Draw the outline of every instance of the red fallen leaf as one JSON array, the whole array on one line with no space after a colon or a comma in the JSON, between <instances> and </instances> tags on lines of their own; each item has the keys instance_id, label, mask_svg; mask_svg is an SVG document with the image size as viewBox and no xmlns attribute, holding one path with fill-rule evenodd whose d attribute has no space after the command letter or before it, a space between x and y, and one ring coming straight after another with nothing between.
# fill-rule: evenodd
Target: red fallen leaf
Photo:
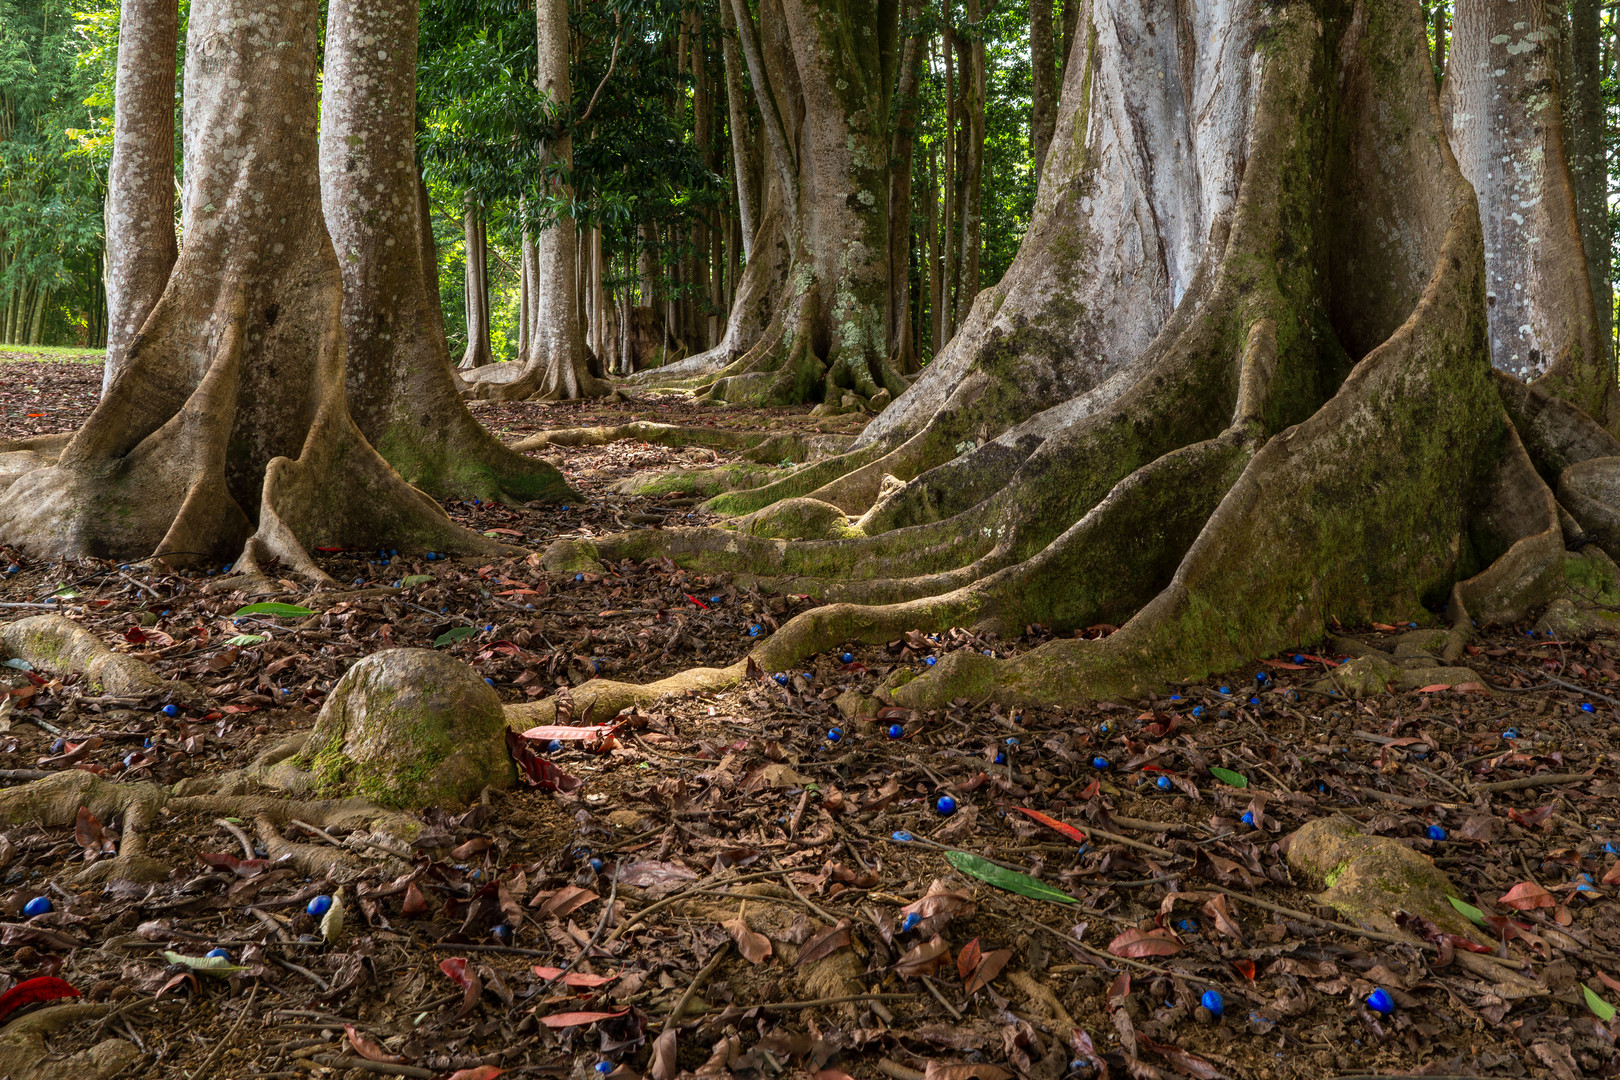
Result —
<instances>
[{"instance_id":1,"label":"red fallen leaf","mask_svg":"<svg viewBox=\"0 0 1620 1080\"><path fill-rule=\"evenodd\" d=\"M809 939L800 951L796 966L813 963L849 945L852 922L847 919L842 919L834 926L824 930Z\"/></svg>"},{"instance_id":2,"label":"red fallen leaf","mask_svg":"<svg viewBox=\"0 0 1620 1080\"><path fill-rule=\"evenodd\" d=\"M1232 961L1233 967L1249 981L1253 981L1256 976L1256 968L1254 960L1245 958L1238 960Z\"/></svg>"},{"instance_id":3,"label":"red fallen leaf","mask_svg":"<svg viewBox=\"0 0 1620 1080\"><path fill-rule=\"evenodd\" d=\"M508 748L519 768L520 776L528 786L550 791L572 792L583 785L582 780L564 772L551 762L534 753L527 741L518 733L508 728L505 733Z\"/></svg>"},{"instance_id":4,"label":"red fallen leaf","mask_svg":"<svg viewBox=\"0 0 1620 1080\"><path fill-rule=\"evenodd\" d=\"M1613 991L1620 992L1620 980L1617 980L1601 970L1596 971L1599 978L1607 988Z\"/></svg>"},{"instance_id":5,"label":"red fallen leaf","mask_svg":"<svg viewBox=\"0 0 1620 1080\"><path fill-rule=\"evenodd\" d=\"M920 943L903 955L895 965L894 969L895 973L907 977L931 974L950 961L949 948L937 934L928 941Z\"/></svg>"},{"instance_id":6,"label":"red fallen leaf","mask_svg":"<svg viewBox=\"0 0 1620 1080\"><path fill-rule=\"evenodd\" d=\"M1013 809L1042 824L1077 843L1085 843L1086 835L1073 826L1053 818L1039 811L1015 805Z\"/></svg>"},{"instance_id":7,"label":"red fallen leaf","mask_svg":"<svg viewBox=\"0 0 1620 1080\"><path fill-rule=\"evenodd\" d=\"M1427 686L1419 688L1416 692L1421 693L1434 693L1452 689L1452 684L1432 684Z\"/></svg>"},{"instance_id":8,"label":"red fallen leaf","mask_svg":"<svg viewBox=\"0 0 1620 1080\"><path fill-rule=\"evenodd\" d=\"M80 992L68 982L57 977L44 976L23 981L0 995L0 1024L18 1009L34 1003L80 996Z\"/></svg>"},{"instance_id":9,"label":"red fallen leaf","mask_svg":"<svg viewBox=\"0 0 1620 1080\"><path fill-rule=\"evenodd\" d=\"M566 741L595 739L611 733L617 729L612 725L600 725L588 727L579 727L560 725L542 725L525 730L522 734L524 738L534 740L557 740Z\"/></svg>"},{"instance_id":10,"label":"red fallen leaf","mask_svg":"<svg viewBox=\"0 0 1620 1080\"><path fill-rule=\"evenodd\" d=\"M1371 624L1372 628L1380 631L1389 632L1399 631L1405 628L1398 626L1374 621Z\"/></svg>"},{"instance_id":11,"label":"red fallen leaf","mask_svg":"<svg viewBox=\"0 0 1620 1080\"><path fill-rule=\"evenodd\" d=\"M488 838L479 837L471 839L452 849L450 853L453 859L458 862L464 861L470 857L484 852L493 846L493 841Z\"/></svg>"},{"instance_id":12,"label":"red fallen leaf","mask_svg":"<svg viewBox=\"0 0 1620 1080\"><path fill-rule=\"evenodd\" d=\"M1182 943L1165 931L1146 932L1131 927L1119 935L1108 945L1108 951L1114 955L1127 958L1138 959L1145 957L1174 955L1183 948Z\"/></svg>"},{"instance_id":13,"label":"red fallen leaf","mask_svg":"<svg viewBox=\"0 0 1620 1080\"><path fill-rule=\"evenodd\" d=\"M402 915L409 917L415 917L423 914L429 909L428 901L415 881L408 883L402 905Z\"/></svg>"},{"instance_id":14,"label":"red fallen leaf","mask_svg":"<svg viewBox=\"0 0 1620 1080\"><path fill-rule=\"evenodd\" d=\"M549 981L560 981L565 985L578 988L595 988L611 983L617 979L619 975L596 975L571 971L565 972L559 967L535 966L533 970L536 975Z\"/></svg>"},{"instance_id":15,"label":"red fallen leaf","mask_svg":"<svg viewBox=\"0 0 1620 1080\"><path fill-rule=\"evenodd\" d=\"M967 894L949 890L942 882L934 880L925 896L899 909L902 920L913 914L918 915L918 921L910 929L921 935L932 935L942 929L955 917L967 918L973 916L976 906Z\"/></svg>"},{"instance_id":16,"label":"red fallen leaf","mask_svg":"<svg viewBox=\"0 0 1620 1080\"><path fill-rule=\"evenodd\" d=\"M1107 1063L1097 1052L1089 1033L1079 1028L1071 1029L1070 1040L1071 1047L1076 1051L1077 1058L1090 1064L1100 1080L1109 1080L1109 1069Z\"/></svg>"},{"instance_id":17,"label":"red fallen leaf","mask_svg":"<svg viewBox=\"0 0 1620 1080\"><path fill-rule=\"evenodd\" d=\"M1012 957L1011 950L999 949L985 954L970 978L966 982L965 993L970 996L989 984L1003 969Z\"/></svg>"},{"instance_id":18,"label":"red fallen leaf","mask_svg":"<svg viewBox=\"0 0 1620 1080\"><path fill-rule=\"evenodd\" d=\"M739 917L720 924L732 937L740 954L752 964L756 965L771 957L773 950L770 940L763 935L751 930L743 918Z\"/></svg>"},{"instance_id":19,"label":"red fallen leaf","mask_svg":"<svg viewBox=\"0 0 1620 1080\"><path fill-rule=\"evenodd\" d=\"M1080 798L1084 800L1088 800L1096 796L1100 790L1100 780L1094 779L1081 791Z\"/></svg>"},{"instance_id":20,"label":"red fallen leaf","mask_svg":"<svg viewBox=\"0 0 1620 1080\"><path fill-rule=\"evenodd\" d=\"M148 640L148 636L140 626L131 626L125 631L123 636L126 642L133 644L143 644Z\"/></svg>"},{"instance_id":21,"label":"red fallen leaf","mask_svg":"<svg viewBox=\"0 0 1620 1080\"><path fill-rule=\"evenodd\" d=\"M965 983L978 966L982 956L982 951L979 943L980 939L976 937L960 950L957 959L957 969L960 977Z\"/></svg>"},{"instance_id":22,"label":"red fallen leaf","mask_svg":"<svg viewBox=\"0 0 1620 1080\"><path fill-rule=\"evenodd\" d=\"M1288 670L1309 670L1309 666L1304 664L1299 664L1286 661L1268 659L1261 662L1267 666Z\"/></svg>"},{"instance_id":23,"label":"red fallen leaf","mask_svg":"<svg viewBox=\"0 0 1620 1080\"><path fill-rule=\"evenodd\" d=\"M1508 810L1508 815L1510 819L1526 828L1536 828L1542 826L1550 817L1555 808L1551 805L1534 809L1526 813L1522 813L1513 807Z\"/></svg>"},{"instance_id":24,"label":"red fallen leaf","mask_svg":"<svg viewBox=\"0 0 1620 1080\"><path fill-rule=\"evenodd\" d=\"M709 609L710 605L693 594L685 593L685 598L703 609Z\"/></svg>"},{"instance_id":25,"label":"red fallen leaf","mask_svg":"<svg viewBox=\"0 0 1620 1080\"><path fill-rule=\"evenodd\" d=\"M216 853L198 852L199 861L215 869L226 869L244 878L251 878L265 871L272 863L267 859L244 860L227 853Z\"/></svg>"},{"instance_id":26,"label":"red fallen leaf","mask_svg":"<svg viewBox=\"0 0 1620 1080\"><path fill-rule=\"evenodd\" d=\"M1557 906L1557 899L1544 888L1532 882L1521 882L1513 887L1508 893L1498 899L1498 905L1524 911Z\"/></svg>"},{"instance_id":27,"label":"red fallen leaf","mask_svg":"<svg viewBox=\"0 0 1620 1080\"><path fill-rule=\"evenodd\" d=\"M244 705L228 704L223 707L223 712L234 714L244 714L258 711L259 706L255 705Z\"/></svg>"},{"instance_id":28,"label":"red fallen leaf","mask_svg":"<svg viewBox=\"0 0 1620 1080\"><path fill-rule=\"evenodd\" d=\"M1600 882L1605 885L1611 885L1620 884L1620 862L1616 862L1604 875Z\"/></svg>"},{"instance_id":29,"label":"red fallen leaf","mask_svg":"<svg viewBox=\"0 0 1620 1080\"><path fill-rule=\"evenodd\" d=\"M402 1056L390 1054L358 1032L354 1025L345 1023L344 1027L348 1041L358 1055L373 1062L393 1064L406 1064L409 1060Z\"/></svg>"},{"instance_id":30,"label":"red fallen leaf","mask_svg":"<svg viewBox=\"0 0 1620 1080\"><path fill-rule=\"evenodd\" d=\"M466 958L452 957L441 962L440 970L464 989L463 1002L456 1018L460 1019L468 1014L476 1007L483 991L483 981L474 970L470 970Z\"/></svg>"},{"instance_id":31,"label":"red fallen leaf","mask_svg":"<svg viewBox=\"0 0 1620 1080\"><path fill-rule=\"evenodd\" d=\"M550 1028L558 1029L589 1025L605 1020L613 1019L626 1015L630 1010L625 1009L617 1012L567 1012L539 1018L540 1022Z\"/></svg>"},{"instance_id":32,"label":"red fallen leaf","mask_svg":"<svg viewBox=\"0 0 1620 1080\"><path fill-rule=\"evenodd\" d=\"M1141 1045L1168 1061L1180 1071L1197 1080L1225 1080L1224 1075L1211 1063L1181 1048L1157 1042L1142 1032L1137 1032L1137 1039Z\"/></svg>"},{"instance_id":33,"label":"red fallen leaf","mask_svg":"<svg viewBox=\"0 0 1620 1080\"><path fill-rule=\"evenodd\" d=\"M1313 662L1323 664L1330 668L1340 666L1339 662L1328 658L1309 654L1301 654L1302 658Z\"/></svg>"},{"instance_id":34,"label":"red fallen leaf","mask_svg":"<svg viewBox=\"0 0 1620 1080\"><path fill-rule=\"evenodd\" d=\"M1131 993L1131 978L1128 971L1121 971L1112 982L1106 996L1107 1007L1110 1011Z\"/></svg>"},{"instance_id":35,"label":"red fallen leaf","mask_svg":"<svg viewBox=\"0 0 1620 1080\"><path fill-rule=\"evenodd\" d=\"M475 1067L460 1069L450 1075L446 1080L493 1080L505 1071L501 1068L491 1065L483 1065Z\"/></svg>"},{"instance_id":36,"label":"red fallen leaf","mask_svg":"<svg viewBox=\"0 0 1620 1080\"><path fill-rule=\"evenodd\" d=\"M499 527L489 529L484 531L486 535L492 533L504 535L508 535L521 538L524 534L519 530L510 529L510 528Z\"/></svg>"},{"instance_id":37,"label":"red fallen leaf","mask_svg":"<svg viewBox=\"0 0 1620 1080\"><path fill-rule=\"evenodd\" d=\"M570 885L552 892L543 891L536 894L529 903L530 907L538 906L540 916L554 915L561 918L579 908L600 898L598 894L588 889Z\"/></svg>"},{"instance_id":38,"label":"red fallen leaf","mask_svg":"<svg viewBox=\"0 0 1620 1080\"><path fill-rule=\"evenodd\" d=\"M112 854L116 852L116 841L104 834L101 823L85 806L81 806L77 813L75 825L75 837L80 846L85 849L86 861L92 861L101 854Z\"/></svg>"}]
</instances>

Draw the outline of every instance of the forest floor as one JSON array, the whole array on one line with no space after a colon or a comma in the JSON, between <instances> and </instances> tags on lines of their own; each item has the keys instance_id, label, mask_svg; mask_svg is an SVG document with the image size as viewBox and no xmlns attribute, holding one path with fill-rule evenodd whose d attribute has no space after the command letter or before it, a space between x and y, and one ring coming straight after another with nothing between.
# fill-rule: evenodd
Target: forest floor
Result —
<instances>
[{"instance_id":1,"label":"forest floor","mask_svg":"<svg viewBox=\"0 0 1620 1080\"><path fill-rule=\"evenodd\" d=\"M1058 1080L1063 1077L1582 1076L1620 1073L1610 1003L1620 1001L1620 640L1553 641L1522 626L1480 639L1468 660L1482 684L1344 702L1311 689L1343 658L1304 649L1155 698L1064 710L1001 710L966 701L939 712L845 716L899 666L920 669L956 648L1014 655L1045 639L911 634L886 646L847 646L730 692L665 700L626 716L611 738L537 749L581 785L567 793L525 788L423 815L428 827L408 864L340 836L327 837L373 865L353 882L345 936L324 944L305 904L337 887L261 863L230 869L237 842L214 820L176 815L151 828L148 852L174 868L167 883L99 890L70 883L88 855L72 828L15 827L0 833L0 984L55 974L93 999L123 1002L117 1021L54 1037L56 1055L117 1033L145 1052L133 1075L213 1078L552 1075L767 1077L801 1070L824 1080ZM328 572L364 587L318 600L313 618L232 620L243 595L207 591L208 575L139 575L102 562L52 566L0 548L0 600L60 611L204 697L88 698L72 677L0 667L13 687L0 714L3 783L69 767L162 784L244 765L269 742L309 726L332 685L357 658L389 646L444 646L516 703L601 675L643 682L695 665L729 665L814 597L768 595L661 563L610 567L606 575L549 575L524 560L441 560L325 552ZM1435 952L1349 929L1288 872L1281 841L1307 821L1337 813L1432 857L1505 939L1498 950L1547 991L1510 1002ZM625 520L703 521L687 500L613 497L608 485L638 470L727 461L726 454L625 444L553 451L587 501L567 508L450 504L454 518L541 551L554 537L615 532ZM93 406L99 372L77 364L0 367L0 436L72 429ZM795 411L702 410L640 399L625 405L488 405L477 413L502 434L631 418L849 430ZM162 952L194 957L217 947L243 968L229 978L197 976ZM1039 879L1040 887L946 853L967 851ZM1548 894L1526 911L1501 898L1529 882ZM1353 636L1385 648L1409 627L1369 627ZM1394 999L1388 1015L1364 1005L1376 985ZM43 895L55 910L24 919L23 904ZM1222 1016L1200 1007L1209 990L1221 995Z\"/></svg>"}]
</instances>

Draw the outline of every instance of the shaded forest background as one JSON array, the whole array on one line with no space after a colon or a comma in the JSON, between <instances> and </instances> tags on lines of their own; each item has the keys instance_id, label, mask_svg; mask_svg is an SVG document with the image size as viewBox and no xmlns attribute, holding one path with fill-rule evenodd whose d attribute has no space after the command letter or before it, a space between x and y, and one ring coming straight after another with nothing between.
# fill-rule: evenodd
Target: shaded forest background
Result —
<instances>
[{"instance_id":1,"label":"shaded forest background","mask_svg":"<svg viewBox=\"0 0 1620 1080\"><path fill-rule=\"evenodd\" d=\"M584 258L596 258L605 311L650 308L666 329L665 349L696 353L717 343L746 257L739 184L757 206L763 191L758 122L751 94L740 94L741 139L733 139L723 54L729 26L718 0L623 0L571 5L573 112L559 116L536 90L532 0L423 0L419 67L419 160L429 188L439 265L438 285L453 357L467 348L470 249L487 292L489 351L495 360L515 359L520 344L521 234L565 214L579 222ZM1079 0L909 0L902 11L902 35L922 38L917 96L896 95L894 107L912 114L909 317L918 358L925 363L951 336L976 292L997 282L1013 259L1029 219L1038 180L1035 89L1041 74L1055 101ZM106 337L103 226L119 19L117 0L0 0L0 342L99 349ZM1588 0L1596 14L1609 214L1604 237L1613 270L1620 256L1620 10ZM544 133L556 123L575 132L571 205L548 205L541 164ZM1439 78L1448 36L1448 4L1426 4ZM980 218L976 242L961 223L976 207ZM1565 93L1566 109L1580 108L1581 94ZM964 258L963 244L977 247L977 259ZM180 0L183 49L187 0Z\"/></svg>"}]
</instances>

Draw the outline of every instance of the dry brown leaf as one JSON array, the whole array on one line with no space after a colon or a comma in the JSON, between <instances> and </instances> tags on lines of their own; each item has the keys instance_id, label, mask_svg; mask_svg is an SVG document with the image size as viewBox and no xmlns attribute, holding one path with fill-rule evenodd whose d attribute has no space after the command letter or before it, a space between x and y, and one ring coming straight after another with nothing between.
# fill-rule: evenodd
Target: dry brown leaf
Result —
<instances>
[{"instance_id":1,"label":"dry brown leaf","mask_svg":"<svg viewBox=\"0 0 1620 1080\"><path fill-rule=\"evenodd\" d=\"M894 967L895 973L907 977L931 974L950 960L949 948L937 934L928 941L920 943L903 955Z\"/></svg>"},{"instance_id":2,"label":"dry brown leaf","mask_svg":"<svg viewBox=\"0 0 1620 1080\"><path fill-rule=\"evenodd\" d=\"M750 962L757 965L771 956L773 949L769 939L749 928L741 915L739 917L721 923L722 928L730 934L741 955Z\"/></svg>"}]
</instances>

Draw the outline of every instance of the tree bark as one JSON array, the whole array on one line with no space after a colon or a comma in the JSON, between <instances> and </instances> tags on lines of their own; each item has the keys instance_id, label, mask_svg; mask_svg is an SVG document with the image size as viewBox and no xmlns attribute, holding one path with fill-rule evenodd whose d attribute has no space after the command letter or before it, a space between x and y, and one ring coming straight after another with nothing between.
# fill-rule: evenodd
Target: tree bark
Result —
<instances>
[{"instance_id":1,"label":"tree bark","mask_svg":"<svg viewBox=\"0 0 1620 1080\"><path fill-rule=\"evenodd\" d=\"M741 229L743 257L745 261L752 258L753 242L758 220L758 206L756 190L757 156L749 131L750 104L743 82L734 11L729 0L724 0L719 4L722 20L722 51L730 138L736 188L736 202Z\"/></svg>"},{"instance_id":2,"label":"tree bark","mask_svg":"<svg viewBox=\"0 0 1620 1080\"><path fill-rule=\"evenodd\" d=\"M1453 18L1451 52L1442 98L1457 163L1476 191L1484 232L1492 365L1522 380L1540 380L1605 424L1617 422L1614 364L1598 319L1578 217L1578 204L1567 161L1556 67L1557 26L1551 21L1526 22L1527 9L1513 0L1458 0Z\"/></svg>"},{"instance_id":3,"label":"tree bark","mask_svg":"<svg viewBox=\"0 0 1620 1080\"><path fill-rule=\"evenodd\" d=\"M463 220L464 234L464 307L467 338L466 346L458 367L464 371L485 366L494 362L491 349L489 315L487 239L486 227L482 214L469 196Z\"/></svg>"},{"instance_id":4,"label":"tree bark","mask_svg":"<svg viewBox=\"0 0 1620 1080\"><path fill-rule=\"evenodd\" d=\"M127 354L126 367L81 429L61 448L41 446L8 455L0 493L0 540L56 557L163 557L172 564L209 565L233 556L239 573L291 572L330 583L309 553L316 546L494 554L501 547L452 523L432 500L396 474L355 426L346 400L342 273L322 218L315 108L318 5L312 0L289 0L269 6L249 0L195 0L190 9L186 50L184 248L162 297ZM151 55L148 63L170 65L170 56ZM410 115L414 99L392 105Z\"/></svg>"},{"instance_id":5,"label":"tree bark","mask_svg":"<svg viewBox=\"0 0 1620 1080\"><path fill-rule=\"evenodd\" d=\"M558 472L547 464L510 451L474 419L460 400L438 312L437 259L432 253L431 223L423 213L425 192L415 160L417 5L411 0L340 0L332 5L325 36L320 167L323 216L341 260L348 406L360 431L406 480L435 496L511 502L555 501L572 495ZM488 356L487 279L482 270L469 281L469 354L477 341ZM468 266L486 267L484 222L469 204Z\"/></svg>"},{"instance_id":6,"label":"tree bark","mask_svg":"<svg viewBox=\"0 0 1620 1080\"><path fill-rule=\"evenodd\" d=\"M902 51L896 99L888 184L889 216L889 313L888 354L896 370L903 374L913 374L920 367L911 331L910 266L912 219L913 164L919 108L918 97L921 69L921 38L913 35L906 38Z\"/></svg>"},{"instance_id":7,"label":"tree bark","mask_svg":"<svg viewBox=\"0 0 1620 1080\"><path fill-rule=\"evenodd\" d=\"M1575 193L1576 208L1601 339L1607 346L1612 340L1613 291L1610 274L1611 242L1609 223L1606 130L1607 117L1604 103L1599 44L1601 36L1600 0L1569 0L1570 30L1569 43L1570 77L1564 99L1566 125L1569 135L1568 162Z\"/></svg>"},{"instance_id":8,"label":"tree bark","mask_svg":"<svg viewBox=\"0 0 1620 1080\"><path fill-rule=\"evenodd\" d=\"M162 294L178 255L174 226L174 105L178 10L176 0L123 0L120 14L118 59L115 79L114 150L109 168L106 204L106 291L108 306L108 338L102 390L104 395L124 366L125 354Z\"/></svg>"},{"instance_id":9,"label":"tree bark","mask_svg":"<svg viewBox=\"0 0 1620 1080\"><path fill-rule=\"evenodd\" d=\"M1055 125L1058 88L1053 36L1053 0L1029 0L1029 32L1032 81L1030 130L1032 151L1038 177L1043 168Z\"/></svg>"},{"instance_id":10,"label":"tree bark","mask_svg":"<svg viewBox=\"0 0 1620 1080\"><path fill-rule=\"evenodd\" d=\"M960 271L954 307L958 320L966 319L980 290L980 246L983 154L985 141L986 58L979 0L966 0L966 13L973 35L964 42L959 38L959 54L962 60L963 113L966 121L962 132L964 146L961 158L963 165L959 182L961 189Z\"/></svg>"},{"instance_id":11,"label":"tree bark","mask_svg":"<svg viewBox=\"0 0 1620 1080\"><path fill-rule=\"evenodd\" d=\"M479 381L470 388L471 396L499 400L566 400L606 395L611 385L590 373L579 313L578 238L575 220L562 215L551 226L534 233L533 313L529 351L522 359L522 371L511 381ZM538 86L565 118L571 98L568 0L539 0L536 6ZM549 159L566 169L572 165L571 135L560 119L545 151ZM549 200L564 207L572 203L570 187L554 177L547 178Z\"/></svg>"}]
</instances>

